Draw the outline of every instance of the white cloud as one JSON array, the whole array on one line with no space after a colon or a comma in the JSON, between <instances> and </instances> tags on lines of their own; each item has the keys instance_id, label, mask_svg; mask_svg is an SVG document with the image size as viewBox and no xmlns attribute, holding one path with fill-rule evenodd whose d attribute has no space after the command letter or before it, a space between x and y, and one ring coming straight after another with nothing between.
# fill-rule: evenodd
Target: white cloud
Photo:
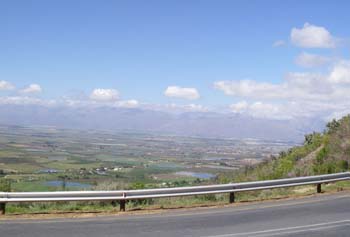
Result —
<instances>
[{"instance_id":1,"label":"white cloud","mask_svg":"<svg viewBox=\"0 0 350 237\"><path fill-rule=\"evenodd\" d=\"M260 101L255 102L250 104L245 101L240 101L240 102L233 104L229 105L231 112L243 114L247 114L254 117L263 118L287 119L291 118L288 114L284 113L283 114L279 105L277 105L268 103L264 103Z\"/></svg>"},{"instance_id":2,"label":"white cloud","mask_svg":"<svg viewBox=\"0 0 350 237\"><path fill-rule=\"evenodd\" d=\"M245 101L241 101L234 104L231 104L230 106L230 110L233 112L238 113L242 113L246 112L249 107L249 104Z\"/></svg>"},{"instance_id":3,"label":"white cloud","mask_svg":"<svg viewBox=\"0 0 350 237\"><path fill-rule=\"evenodd\" d=\"M197 104L187 104L189 105L185 105L183 106L184 110L188 111L197 112L208 112L208 108L205 107L205 106Z\"/></svg>"},{"instance_id":4,"label":"white cloud","mask_svg":"<svg viewBox=\"0 0 350 237\"><path fill-rule=\"evenodd\" d=\"M273 104L265 103L259 101L250 105L249 107L251 115L256 117L271 118L283 119L287 119L291 118L284 113L281 113L279 106L277 106Z\"/></svg>"},{"instance_id":5,"label":"white cloud","mask_svg":"<svg viewBox=\"0 0 350 237\"><path fill-rule=\"evenodd\" d=\"M8 96L4 97L0 97L0 104L5 105L33 105L50 106L55 105L57 104L55 100L46 100L32 97L24 96Z\"/></svg>"},{"instance_id":6,"label":"white cloud","mask_svg":"<svg viewBox=\"0 0 350 237\"><path fill-rule=\"evenodd\" d=\"M295 72L293 73L289 73L284 77L284 82L281 86L283 89L284 94L284 98L296 100L323 100L328 98L334 92L334 88L330 84L328 81L327 76L322 75L317 73L299 73Z\"/></svg>"},{"instance_id":7,"label":"white cloud","mask_svg":"<svg viewBox=\"0 0 350 237\"><path fill-rule=\"evenodd\" d=\"M7 81L1 80L0 83L0 90L11 90L15 88L11 83Z\"/></svg>"},{"instance_id":8,"label":"white cloud","mask_svg":"<svg viewBox=\"0 0 350 237\"><path fill-rule=\"evenodd\" d=\"M218 81L214 83L214 88L221 90L227 95L236 97L237 98L245 98L263 100L285 100L289 99L296 100L326 100L332 96L336 96L335 94L341 90L338 84L331 83L329 80L329 76L315 73L288 73L280 84L275 84L264 82L259 82L251 80L225 81Z\"/></svg>"},{"instance_id":9,"label":"white cloud","mask_svg":"<svg viewBox=\"0 0 350 237\"><path fill-rule=\"evenodd\" d=\"M230 111L238 113L246 113L255 116L261 117L268 116L276 118L307 117L318 115L325 118L331 114L336 115L350 112L350 61L343 60L334 63L328 72L324 74L305 72L301 73L295 72L286 74L281 83L275 84L250 80L232 81L219 81L214 83L215 88L221 90L227 95L235 97L237 99L245 99L256 102L249 104L243 101L230 105Z\"/></svg>"},{"instance_id":10,"label":"white cloud","mask_svg":"<svg viewBox=\"0 0 350 237\"><path fill-rule=\"evenodd\" d=\"M269 103L260 101L249 103L245 103L244 109L240 110L236 110L236 105L241 102L236 103L229 106L231 112L238 113L260 118L280 119L286 120L294 118L307 117L315 117L324 118L326 121L333 116L339 114L347 114L344 111L350 112L349 105L350 104L336 104L329 102L306 101L302 102L298 101L281 102L277 101Z\"/></svg>"},{"instance_id":11,"label":"white cloud","mask_svg":"<svg viewBox=\"0 0 350 237\"><path fill-rule=\"evenodd\" d=\"M101 101L90 100L86 100L82 99L83 100L67 98L61 98L63 99L57 102L57 103L63 106L75 107L77 108L82 107L97 108L102 106L103 107L125 108L136 108L140 106L140 102L136 100L132 99L132 100L109 101L105 102L106 103L101 103Z\"/></svg>"},{"instance_id":12,"label":"white cloud","mask_svg":"<svg viewBox=\"0 0 350 237\"><path fill-rule=\"evenodd\" d=\"M183 99L194 100L200 98L199 92L198 92L196 88L187 88L175 86L168 86L166 90L164 91L164 95L168 97L182 98Z\"/></svg>"},{"instance_id":13,"label":"white cloud","mask_svg":"<svg viewBox=\"0 0 350 237\"><path fill-rule=\"evenodd\" d=\"M78 100L67 98L66 100L65 97L63 101L61 101L64 106L73 107L79 107L86 106L88 103L85 101Z\"/></svg>"},{"instance_id":14,"label":"white cloud","mask_svg":"<svg viewBox=\"0 0 350 237\"><path fill-rule=\"evenodd\" d=\"M278 40L273 43L273 47L280 47L286 45L286 42L283 40Z\"/></svg>"},{"instance_id":15,"label":"white cloud","mask_svg":"<svg viewBox=\"0 0 350 237\"><path fill-rule=\"evenodd\" d=\"M299 54L295 60L295 63L300 66L307 68L317 67L322 66L330 62L332 60L328 57L327 57L319 55L302 52L303 53Z\"/></svg>"},{"instance_id":16,"label":"white cloud","mask_svg":"<svg viewBox=\"0 0 350 237\"><path fill-rule=\"evenodd\" d=\"M173 104L169 104L165 105L165 109L163 106L159 106L158 110L169 110L172 112L208 112L209 110L208 108L202 105L198 104L193 104L180 105L172 103Z\"/></svg>"},{"instance_id":17,"label":"white cloud","mask_svg":"<svg viewBox=\"0 0 350 237\"><path fill-rule=\"evenodd\" d=\"M303 27L304 28L293 28L291 31L290 39L291 37L291 42L297 46L305 48L334 48L336 45L336 40L330 33L327 29L323 27L317 26L307 23L305 23Z\"/></svg>"},{"instance_id":18,"label":"white cloud","mask_svg":"<svg viewBox=\"0 0 350 237\"><path fill-rule=\"evenodd\" d=\"M128 100L124 101L119 101L115 103L116 108L117 107L126 108L135 108L139 107L140 103L136 100Z\"/></svg>"},{"instance_id":19,"label":"white cloud","mask_svg":"<svg viewBox=\"0 0 350 237\"><path fill-rule=\"evenodd\" d=\"M218 81L214 83L214 88L221 90L227 95L235 96L239 97L264 98L279 98L283 95L280 94L283 93L281 85L255 81L251 80L241 80L237 81Z\"/></svg>"},{"instance_id":20,"label":"white cloud","mask_svg":"<svg viewBox=\"0 0 350 237\"><path fill-rule=\"evenodd\" d=\"M325 121L327 122L333 119L339 119L349 114L350 114L350 109L346 109L344 110L337 110L333 112L324 118Z\"/></svg>"},{"instance_id":21,"label":"white cloud","mask_svg":"<svg viewBox=\"0 0 350 237\"><path fill-rule=\"evenodd\" d=\"M90 95L90 99L95 100L93 101L106 102L112 102L118 100L119 96L119 92L117 90L113 89L106 89L96 88L98 89L94 89Z\"/></svg>"},{"instance_id":22,"label":"white cloud","mask_svg":"<svg viewBox=\"0 0 350 237\"><path fill-rule=\"evenodd\" d=\"M29 86L21 90L20 89L20 93L27 94L33 94L42 92L42 89L40 85L36 84L30 84Z\"/></svg>"},{"instance_id":23,"label":"white cloud","mask_svg":"<svg viewBox=\"0 0 350 237\"><path fill-rule=\"evenodd\" d=\"M350 83L350 61L346 61L344 60L335 64L331 72L329 77L329 81L333 83L347 84Z\"/></svg>"}]
</instances>

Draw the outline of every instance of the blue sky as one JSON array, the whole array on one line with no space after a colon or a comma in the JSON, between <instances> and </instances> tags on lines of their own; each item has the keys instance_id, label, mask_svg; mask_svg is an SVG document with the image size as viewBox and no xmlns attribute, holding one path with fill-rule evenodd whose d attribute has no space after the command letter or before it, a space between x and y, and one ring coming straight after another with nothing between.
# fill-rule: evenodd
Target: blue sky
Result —
<instances>
[{"instance_id":1,"label":"blue sky","mask_svg":"<svg viewBox=\"0 0 350 237\"><path fill-rule=\"evenodd\" d=\"M236 82L249 79L255 83L282 84L289 72L331 74L335 64L348 60L349 56L348 42L350 17L348 11L350 4L346 1L187 1L50 1L0 1L0 80L10 83L16 89L0 91L2 97L26 97L33 96L37 99L54 100L67 96L85 94L88 98L95 89L105 89L118 91L113 100L136 100L140 103L153 104L194 104L211 108L229 106L235 111L235 103L246 112L251 111L256 103L263 103L273 106L282 106L292 96L283 96L271 98L267 96L256 97L235 91L230 93L214 86L216 81ZM316 46L301 46L291 40L292 28L303 29L305 23L325 29L337 43L333 47ZM164 95L169 85L181 88L196 88L200 98L192 99ZM305 67L295 61L302 53L324 58L327 62ZM40 86L40 90L33 90L33 94L22 91L32 84ZM345 105L341 108L330 112L344 112ZM276 41L282 41L280 46L273 46ZM228 84L231 88L239 85Z\"/></svg>"}]
</instances>

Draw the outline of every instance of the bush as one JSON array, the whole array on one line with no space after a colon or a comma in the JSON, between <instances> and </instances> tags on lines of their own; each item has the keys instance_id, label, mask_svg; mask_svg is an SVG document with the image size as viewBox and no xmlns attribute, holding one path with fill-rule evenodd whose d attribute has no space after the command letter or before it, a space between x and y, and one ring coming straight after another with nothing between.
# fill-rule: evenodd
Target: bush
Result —
<instances>
[{"instance_id":1,"label":"bush","mask_svg":"<svg viewBox=\"0 0 350 237\"><path fill-rule=\"evenodd\" d=\"M347 171L349 168L349 164L347 160L342 160L339 162L339 166L341 170L342 171Z\"/></svg>"},{"instance_id":2,"label":"bush","mask_svg":"<svg viewBox=\"0 0 350 237\"><path fill-rule=\"evenodd\" d=\"M11 190L11 184L10 180L2 179L0 179L0 191L5 192L10 192Z\"/></svg>"}]
</instances>

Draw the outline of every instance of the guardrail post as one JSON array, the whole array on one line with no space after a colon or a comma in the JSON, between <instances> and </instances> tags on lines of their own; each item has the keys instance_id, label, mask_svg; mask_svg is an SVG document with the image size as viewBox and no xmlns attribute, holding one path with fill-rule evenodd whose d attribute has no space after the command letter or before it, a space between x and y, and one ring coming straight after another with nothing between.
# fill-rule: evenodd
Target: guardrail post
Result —
<instances>
[{"instance_id":1,"label":"guardrail post","mask_svg":"<svg viewBox=\"0 0 350 237\"><path fill-rule=\"evenodd\" d=\"M126 208L125 207L126 202L125 197L126 199L126 194L127 193L123 192L122 197L125 199L121 199L120 202L120 211L121 211L125 212Z\"/></svg>"},{"instance_id":2,"label":"guardrail post","mask_svg":"<svg viewBox=\"0 0 350 237\"><path fill-rule=\"evenodd\" d=\"M321 188L321 184L317 184L317 193L321 193L322 189Z\"/></svg>"},{"instance_id":3,"label":"guardrail post","mask_svg":"<svg viewBox=\"0 0 350 237\"><path fill-rule=\"evenodd\" d=\"M126 201L124 200L120 200L120 211L121 211L125 212L126 208L125 207Z\"/></svg>"},{"instance_id":4,"label":"guardrail post","mask_svg":"<svg viewBox=\"0 0 350 237\"><path fill-rule=\"evenodd\" d=\"M229 194L229 203L234 203L235 201L235 194L236 193L232 192L230 193Z\"/></svg>"},{"instance_id":5,"label":"guardrail post","mask_svg":"<svg viewBox=\"0 0 350 237\"><path fill-rule=\"evenodd\" d=\"M5 215L6 209L6 203L0 203L0 215Z\"/></svg>"}]
</instances>

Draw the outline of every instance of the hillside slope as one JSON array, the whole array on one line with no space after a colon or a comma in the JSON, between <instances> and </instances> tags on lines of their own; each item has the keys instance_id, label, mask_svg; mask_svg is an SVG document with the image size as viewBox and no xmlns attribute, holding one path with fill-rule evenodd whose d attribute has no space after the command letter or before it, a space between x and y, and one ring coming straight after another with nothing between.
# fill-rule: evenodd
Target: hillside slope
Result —
<instances>
[{"instance_id":1,"label":"hillside slope","mask_svg":"<svg viewBox=\"0 0 350 237\"><path fill-rule=\"evenodd\" d=\"M339 120L334 120L328 123L324 132L305 135L304 145L292 148L285 152L281 152L278 157L272 157L255 166L245 167L241 172L236 179L237 181L250 180L256 180L275 179L289 177L323 174L346 171L349 169L350 157L350 115L348 115Z\"/></svg>"}]
</instances>

